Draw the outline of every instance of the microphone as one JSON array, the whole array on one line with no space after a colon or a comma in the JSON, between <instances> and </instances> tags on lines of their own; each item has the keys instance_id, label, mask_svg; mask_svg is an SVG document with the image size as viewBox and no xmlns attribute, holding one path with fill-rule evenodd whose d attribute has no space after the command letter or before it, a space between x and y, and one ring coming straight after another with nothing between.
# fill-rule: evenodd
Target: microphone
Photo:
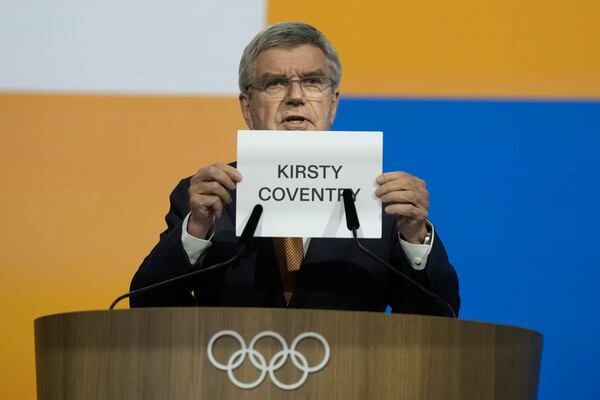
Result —
<instances>
[{"instance_id":1,"label":"microphone","mask_svg":"<svg viewBox=\"0 0 600 400\"><path fill-rule=\"evenodd\" d=\"M243 230L241 235L239 241L243 246L247 246L252 238L253 238L258 224L263 211L262 205L256 204L253 209L247 223Z\"/></svg>"},{"instance_id":2,"label":"microphone","mask_svg":"<svg viewBox=\"0 0 600 400\"><path fill-rule=\"evenodd\" d=\"M196 276L228 265L236 261L244 252L253 237L263 211L262 205L258 204L255 205L240 237L239 242L241 246L238 252L228 260L206 267L172 278L137 289L133 290L118 297L111 303L109 310L113 310L116 305L122 300L133 296L159 289L170 284L177 283Z\"/></svg>"},{"instance_id":3,"label":"microphone","mask_svg":"<svg viewBox=\"0 0 600 400\"><path fill-rule=\"evenodd\" d=\"M343 193L344 207L346 218L347 227L352 232L354 240L357 246L370 257L403 279L416 287L440 305L447 309L452 317L456 319L457 317L455 312L451 305L446 300L423 286L410 277L382 259L364 247L359 241L357 235L357 230L360 226L355 205L353 194L350 189L344 189Z\"/></svg>"},{"instance_id":4,"label":"microphone","mask_svg":"<svg viewBox=\"0 0 600 400\"><path fill-rule=\"evenodd\" d=\"M354 201L354 197L352 191L349 189L343 189L343 197L344 207L346 218L347 228L351 231L356 231L360 226L356 209Z\"/></svg>"}]
</instances>

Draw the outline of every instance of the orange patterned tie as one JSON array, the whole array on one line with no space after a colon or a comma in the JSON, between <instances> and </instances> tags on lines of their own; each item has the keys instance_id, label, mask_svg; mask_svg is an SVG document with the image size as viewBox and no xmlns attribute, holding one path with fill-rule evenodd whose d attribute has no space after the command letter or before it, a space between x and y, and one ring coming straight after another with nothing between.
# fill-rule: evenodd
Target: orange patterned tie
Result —
<instances>
[{"instance_id":1,"label":"orange patterned tie","mask_svg":"<svg viewBox=\"0 0 600 400\"><path fill-rule=\"evenodd\" d=\"M293 293L296 281L297 275L301 265L304 253L303 246L303 242L302 238L283 237L279 238L274 238L274 246L281 275L284 291L284 297L287 306L290 303Z\"/></svg>"}]
</instances>

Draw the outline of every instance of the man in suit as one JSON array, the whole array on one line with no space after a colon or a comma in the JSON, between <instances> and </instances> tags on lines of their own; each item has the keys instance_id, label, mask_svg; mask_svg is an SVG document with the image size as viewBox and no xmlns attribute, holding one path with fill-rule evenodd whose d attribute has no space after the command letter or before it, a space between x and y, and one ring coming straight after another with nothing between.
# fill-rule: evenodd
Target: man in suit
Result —
<instances>
[{"instance_id":1,"label":"man in suit","mask_svg":"<svg viewBox=\"0 0 600 400\"><path fill-rule=\"evenodd\" d=\"M348 239L294 238L256 238L252 249L232 266L200 275L197 279L131 298L131 306L213 305L344 309L383 311L388 305L396 312L448 315L448 311L414 286L405 282L363 253ZM245 49L239 67L240 102L241 110L248 127L255 130L328 130L334 121L338 104L341 67L336 51L323 34L308 24L283 23L274 25L259 33ZM141 265L132 282L132 290L226 260L236 252L238 245L235 236L235 186L244 178L233 164L218 163L200 169L195 175L180 182L171 195L171 206L166 218L167 230L161 234L160 241ZM447 301L457 313L459 307L458 280L438 236L428 219L429 195L423 180L404 172L394 171L375 177L378 187L375 193L383 202L383 239L362 241L367 248Z\"/></svg>"}]
</instances>

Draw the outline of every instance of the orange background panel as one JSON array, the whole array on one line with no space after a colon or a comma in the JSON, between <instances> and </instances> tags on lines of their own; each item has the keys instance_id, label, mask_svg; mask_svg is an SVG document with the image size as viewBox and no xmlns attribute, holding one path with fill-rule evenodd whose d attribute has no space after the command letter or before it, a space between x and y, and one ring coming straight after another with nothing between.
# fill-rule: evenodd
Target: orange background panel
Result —
<instances>
[{"instance_id":1,"label":"orange background panel","mask_svg":"<svg viewBox=\"0 0 600 400\"><path fill-rule=\"evenodd\" d=\"M0 351L3 361L0 368L0 399L35 399L34 370L33 319L43 315L77 310L106 308L116 296L128 290L129 281L144 257L158 240L158 235L165 227L163 218L168 208L168 195L179 179L193 174L201 167L213 162L235 160L236 130L245 127L236 98L148 97L60 95L0 94L0 177L3 187L0 196L0 244L0 300L3 322L0 332Z\"/></svg>"},{"instance_id":2,"label":"orange background panel","mask_svg":"<svg viewBox=\"0 0 600 400\"><path fill-rule=\"evenodd\" d=\"M591 98L600 97L600 2L596 0L529 0L456 1L434 0L381 1L335 0L328 1L306 0L301 3L284 0L269 0L268 22L305 21L322 30L338 50L343 66L342 92L360 95L452 96L498 97Z\"/></svg>"}]
</instances>

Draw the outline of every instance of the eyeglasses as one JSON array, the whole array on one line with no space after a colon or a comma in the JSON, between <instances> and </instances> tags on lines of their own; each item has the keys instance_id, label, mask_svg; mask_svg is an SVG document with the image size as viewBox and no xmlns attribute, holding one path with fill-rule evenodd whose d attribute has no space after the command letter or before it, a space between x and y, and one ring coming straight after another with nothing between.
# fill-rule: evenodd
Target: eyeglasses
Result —
<instances>
[{"instance_id":1,"label":"eyeglasses","mask_svg":"<svg viewBox=\"0 0 600 400\"><path fill-rule=\"evenodd\" d=\"M324 96L324 92L335 84L335 82L332 78L324 76L309 76L299 79L292 79L285 77L267 77L260 80L255 85L248 85L247 89L251 87L261 92L270 98L277 99L282 99L287 95L288 91L293 83L299 83L303 93L308 98L320 98Z\"/></svg>"}]
</instances>

